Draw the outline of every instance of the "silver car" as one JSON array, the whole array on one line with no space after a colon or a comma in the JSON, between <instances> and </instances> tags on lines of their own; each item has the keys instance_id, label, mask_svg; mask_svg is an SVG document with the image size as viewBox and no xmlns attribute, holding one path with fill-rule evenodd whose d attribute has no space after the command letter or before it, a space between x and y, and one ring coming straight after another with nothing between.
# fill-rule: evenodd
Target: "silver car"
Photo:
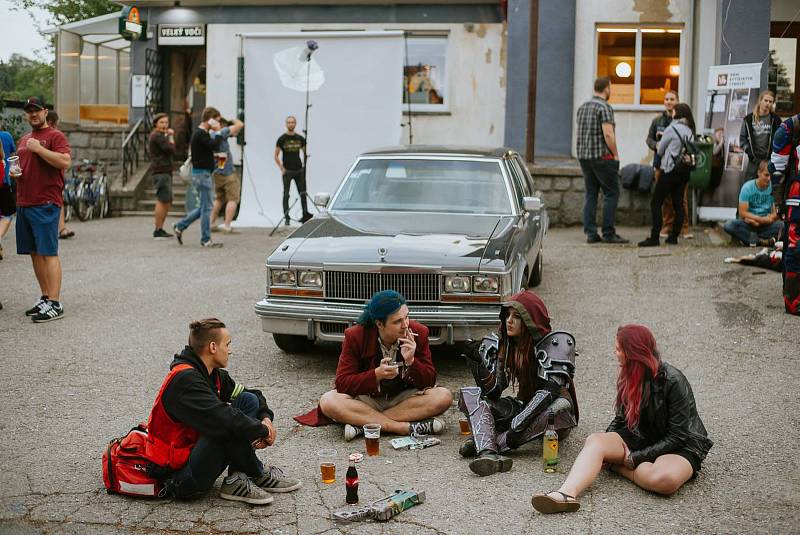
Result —
<instances>
[{"instance_id":1,"label":"silver car","mask_svg":"<svg viewBox=\"0 0 800 535\"><path fill-rule=\"evenodd\" d=\"M548 226L548 216L523 159L513 150L502 148L411 146L370 151L359 156L333 195L317 194L314 203L327 209L300 227L272 252L266 262L266 297L254 305L264 331L272 333L276 344L286 352L304 352L317 340L342 341L346 327L351 326L375 291L394 288L407 298L413 318L430 327L430 344L453 343L479 337L497 326L500 303L523 287L538 285L542 279L542 241Z\"/></svg>"}]
</instances>

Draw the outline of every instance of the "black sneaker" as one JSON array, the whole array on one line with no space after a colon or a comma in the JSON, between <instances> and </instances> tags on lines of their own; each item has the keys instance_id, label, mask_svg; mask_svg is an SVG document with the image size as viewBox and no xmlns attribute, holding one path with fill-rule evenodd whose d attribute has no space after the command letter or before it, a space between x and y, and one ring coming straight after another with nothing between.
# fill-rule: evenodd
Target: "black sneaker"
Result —
<instances>
[{"instance_id":1,"label":"black sneaker","mask_svg":"<svg viewBox=\"0 0 800 535\"><path fill-rule=\"evenodd\" d=\"M665 243L667 244L676 245L678 244L678 240L677 236L670 236L666 238Z\"/></svg>"},{"instance_id":2,"label":"black sneaker","mask_svg":"<svg viewBox=\"0 0 800 535\"><path fill-rule=\"evenodd\" d=\"M445 425L443 421L437 418L430 418L415 422L410 422L410 435L418 436L434 434L439 434L445 429Z\"/></svg>"},{"instance_id":3,"label":"black sneaker","mask_svg":"<svg viewBox=\"0 0 800 535\"><path fill-rule=\"evenodd\" d=\"M172 235L174 234L167 233L163 228L159 228L153 232L153 239L156 240L161 240L168 239L174 236Z\"/></svg>"},{"instance_id":4,"label":"black sneaker","mask_svg":"<svg viewBox=\"0 0 800 535\"><path fill-rule=\"evenodd\" d=\"M42 323L60 319L64 317L64 311L63 307L60 303L56 303L52 301L48 301L38 310L40 311L31 318L34 323Z\"/></svg>"},{"instance_id":5,"label":"black sneaker","mask_svg":"<svg viewBox=\"0 0 800 535\"><path fill-rule=\"evenodd\" d=\"M602 240L604 243L617 244L625 244L630 243L628 239L623 238L617 234L612 235L607 237L603 237Z\"/></svg>"},{"instance_id":6,"label":"black sneaker","mask_svg":"<svg viewBox=\"0 0 800 535\"><path fill-rule=\"evenodd\" d=\"M654 239L651 237L649 237L644 240L638 242L638 247L649 247L658 246L661 244L660 243L658 239Z\"/></svg>"},{"instance_id":7,"label":"black sneaker","mask_svg":"<svg viewBox=\"0 0 800 535\"><path fill-rule=\"evenodd\" d=\"M177 240L180 245L183 245L182 236L182 232L179 228L178 230L177 224L172 226L174 233L174 234Z\"/></svg>"},{"instance_id":8,"label":"black sneaker","mask_svg":"<svg viewBox=\"0 0 800 535\"><path fill-rule=\"evenodd\" d=\"M47 296L41 296L38 300L33 307L25 311L25 315L30 317L35 315L39 313L42 306L46 304L48 300Z\"/></svg>"},{"instance_id":9,"label":"black sneaker","mask_svg":"<svg viewBox=\"0 0 800 535\"><path fill-rule=\"evenodd\" d=\"M591 244L600 243L602 240L600 236L596 234L589 236L587 236L587 243Z\"/></svg>"},{"instance_id":10,"label":"black sneaker","mask_svg":"<svg viewBox=\"0 0 800 535\"><path fill-rule=\"evenodd\" d=\"M304 223L313 218L313 214L307 212L303 214L301 218L301 223Z\"/></svg>"},{"instance_id":11,"label":"black sneaker","mask_svg":"<svg viewBox=\"0 0 800 535\"><path fill-rule=\"evenodd\" d=\"M289 217L287 215L284 220L285 226L289 226L291 225L291 221Z\"/></svg>"}]
</instances>

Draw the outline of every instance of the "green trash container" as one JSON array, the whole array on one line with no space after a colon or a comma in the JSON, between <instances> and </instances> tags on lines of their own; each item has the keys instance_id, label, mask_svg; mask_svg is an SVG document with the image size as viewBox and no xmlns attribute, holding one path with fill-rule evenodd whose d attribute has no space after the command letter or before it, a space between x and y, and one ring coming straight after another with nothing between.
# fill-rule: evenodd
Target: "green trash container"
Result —
<instances>
[{"instance_id":1,"label":"green trash container","mask_svg":"<svg viewBox=\"0 0 800 535\"><path fill-rule=\"evenodd\" d=\"M690 173L689 185L693 188L700 190L708 190L711 176L711 170L713 143L709 136L696 138L695 144L699 150L697 157L697 164L695 170Z\"/></svg>"}]
</instances>

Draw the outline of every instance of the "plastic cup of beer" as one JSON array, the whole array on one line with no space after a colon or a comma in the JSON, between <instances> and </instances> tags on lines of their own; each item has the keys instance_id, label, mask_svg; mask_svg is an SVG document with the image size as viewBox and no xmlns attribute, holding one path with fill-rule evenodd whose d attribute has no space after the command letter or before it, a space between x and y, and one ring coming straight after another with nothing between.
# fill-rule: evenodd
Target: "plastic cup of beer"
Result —
<instances>
[{"instance_id":1,"label":"plastic cup of beer","mask_svg":"<svg viewBox=\"0 0 800 535\"><path fill-rule=\"evenodd\" d=\"M380 424L367 424L363 426L365 440L366 452L368 456L375 456L379 455L379 443L381 427Z\"/></svg>"},{"instance_id":2,"label":"plastic cup of beer","mask_svg":"<svg viewBox=\"0 0 800 535\"><path fill-rule=\"evenodd\" d=\"M471 433L470 425L469 420L467 417L461 417L459 420L459 424L460 434L463 435L470 435Z\"/></svg>"},{"instance_id":3,"label":"plastic cup of beer","mask_svg":"<svg viewBox=\"0 0 800 535\"><path fill-rule=\"evenodd\" d=\"M213 154L217 162L217 167L218 169L222 169L225 167L227 159L227 153L225 152L218 152Z\"/></svg>"},{"instance_id":4,"label":"plastic cup of beer","mask_svg":"<svg viewBox=\"0 0 800 535\"><path fill-rule=\"evenodd\" d=\"M15 156L8 157L8 164L9 174L15 179L22 175L22 170L19 164L19 156Z\"/></svg>"},{"instance_id":5,"label":"plastic cup of beer","mask_svg":"<svg viewBox=\"0 0 800 535\"><path fill-rule=\"evenodd\" d=\"M337 451L334 449L325 449L317 451L320 466L321 478L323 483L330 484L335 482L335 463L337 455Z\"/></svg>"}]
</instances>

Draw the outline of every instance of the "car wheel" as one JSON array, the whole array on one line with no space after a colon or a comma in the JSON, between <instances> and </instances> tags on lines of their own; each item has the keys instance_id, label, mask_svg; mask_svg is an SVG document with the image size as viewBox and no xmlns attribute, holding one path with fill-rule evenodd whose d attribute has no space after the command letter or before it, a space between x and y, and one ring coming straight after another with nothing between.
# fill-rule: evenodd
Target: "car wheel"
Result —
<instances>
[{"instance_id":1,"label":"car wheel","mask_svg":"<svg viewBox=\"0 0 800 535\"><path fill-rule=\"evenodd\" d=\"M540 285L542 281L543 267L543 253L541 247L535 261L534 265L529 281L529 287L536 287Z\"/></svg>"},{"instance_id":2,"label":"car wheel","mask_svg":"<svg viewBox=\"0 0 800 535\"><path fill-rule=\"evenodd\" d=\"M314 344L314 340L309 340L307 337L298 335L290 335L273 333L273 337L276 344L282 351L289 353L301 353L308 352Z\"/></svg>"}]
</instances>

